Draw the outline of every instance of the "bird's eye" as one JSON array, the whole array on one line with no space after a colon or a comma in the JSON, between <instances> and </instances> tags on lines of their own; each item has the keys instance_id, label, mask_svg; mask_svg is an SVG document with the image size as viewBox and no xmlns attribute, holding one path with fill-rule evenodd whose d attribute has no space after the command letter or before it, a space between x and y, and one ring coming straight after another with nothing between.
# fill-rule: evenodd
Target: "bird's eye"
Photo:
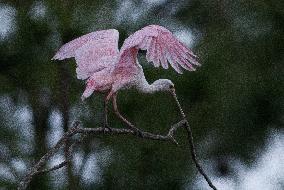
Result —
<instances>
[{"instance_id":1,"label":"bird's eye","mask_svg":"<svg viewBox=\"0 0 284 190\"><path fill-rule=\"evenodd\" d=\"M174 88L174 85L170 85L169 88L172 89Z\"/></svg>"}]
</instances>

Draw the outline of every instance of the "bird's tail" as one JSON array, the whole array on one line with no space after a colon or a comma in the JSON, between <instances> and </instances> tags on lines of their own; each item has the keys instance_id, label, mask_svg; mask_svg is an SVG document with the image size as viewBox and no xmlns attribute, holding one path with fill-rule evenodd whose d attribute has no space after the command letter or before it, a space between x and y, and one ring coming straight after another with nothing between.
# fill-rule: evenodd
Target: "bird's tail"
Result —
<instances>
[{"instance_id":1,"label":"bird's tail","mask_svg":"<svg viewBox=\"0 0 284 190\"><path fill-rule=\"evenodd\" d=\"M95 89L88 85L87 86L81 97L82 102L83 101L87 98L93 93Z\"/></svg>"}]
</instances>

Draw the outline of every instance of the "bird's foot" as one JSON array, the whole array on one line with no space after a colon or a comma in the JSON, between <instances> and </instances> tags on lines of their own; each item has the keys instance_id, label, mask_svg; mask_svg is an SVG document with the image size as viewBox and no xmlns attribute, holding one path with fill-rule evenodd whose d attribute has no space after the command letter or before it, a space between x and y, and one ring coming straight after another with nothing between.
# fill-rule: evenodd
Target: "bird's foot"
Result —
<instances>
[{"instance_id":1,"label":"bird's foot","mask_svg":"<svg viewBox=\"0 0 284 190\"><path fill-rule=\"evenodd\" d=\"M144 138L143 132L139 129L133 126L129 128L135 132L135 136L136 135L139 137Z\"/></svg>"},{"instance_id":2,"label":"bird's foot","mask_svg":"<svg viewBox=\"0 0 284 190\"><path fill-rule=\"evenodd\" d=\"M104 125L103 129L105 134L108 132L112 132L112 130L109 126L107 122L105 122Z\"/></svg>"},{"instance_id":3,"label":"bird's foot","mask_svg":"<svg viewBox=\"0 0 284 190\"><path fill-rule=\"evenodd\" d=\"M138 129L136 132L139 137L144 138L143 132L142 131Z\"/></svg>"}]
</instances>

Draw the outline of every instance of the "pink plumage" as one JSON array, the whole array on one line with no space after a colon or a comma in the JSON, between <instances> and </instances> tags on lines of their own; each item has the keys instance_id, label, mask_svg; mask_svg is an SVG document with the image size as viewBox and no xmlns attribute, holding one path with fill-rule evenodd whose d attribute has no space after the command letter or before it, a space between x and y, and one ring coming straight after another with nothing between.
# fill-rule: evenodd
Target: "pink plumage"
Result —
<instances>
[{"instance_id":1,"label":"pink plumage","mask_svg":"<svg viewBox=\"0 0 284 190\"><path fill-rule=\"evenodd\" d=\"M66 44L62 46L53 58L55 60L62 60L68 58L75 57L77 65L77 69L76 70L78 79L86 79L94 73L102 70L114 64L115 64L115 60L119 57L118 43L119 35L118 31L114 29L104 30L90 33L73 40Z\"/></svg>"},{"instance_id":2,"label":"pink plumage","mask_svg":"<svg viewBox=\"0 0 284 190\"><path fill-rule=\"evenodd\" d=\"M152 62L155 67L161 66L165 69L168 69L168 62L175 71L181 74L183 69L191 71L194 71L196 67L200 65L197 61L197 56L188 48L174 37L172 33L164 27L156 25L149 25L137 31L126 39L120 51L118 49L118 44L119 34L117 30L113 29L99 31L90 33L73 40L62 46L52 59L61 60L68 58L75 57L77 65L76 71L78 79L87 80L86 88L82 96L82 100L88 97L94 92L107 92L106 101L106 105L110 98L113 98L114 104L116 104L116 96L118 91L125 88L134 87L145 93L153 93L157 91L168 91L174 94L174 85L169 79L160 79L151 84L146 81L142 68L137 59L137 54L139 49L146 50L146 58L148 62ZM121 119L126 119L119 115ZM116 110L118 115L118 110Z\"/></svg>"}]
</instances>

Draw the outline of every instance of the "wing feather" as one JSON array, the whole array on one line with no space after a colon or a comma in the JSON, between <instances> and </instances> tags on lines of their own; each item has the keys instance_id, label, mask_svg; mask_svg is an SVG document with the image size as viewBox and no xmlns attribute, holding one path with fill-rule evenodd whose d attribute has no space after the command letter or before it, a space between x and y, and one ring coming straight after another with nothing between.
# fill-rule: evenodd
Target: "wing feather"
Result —
<instances>
[{"instance_id":1,"label":"wing feather","mask_svg":"<svg viewBox=\"0 0 284 190\"><path fill-rule=\"evenodd\" d=\"M155 54L154 52L155 55L153 61L155 67L159 67L160 65L159 57L161 57L161 53L160 44L158 40L155 47Z\"/></svg>"},{"instance_id":2,"label":"wing feather","mask_svg":"<svg viewBox=\"0 0 284 190\"><path fill-rule=\"evenodd\" d=\"M131 48L146 50L146 58L148 62L152 62L155 67L159 67L161 65L164 69L168 69L168 61L177 73L183 73L182 68L191 71L195 70L194 66L200 66L197 60L197 56L188 48L174 37L172 33L164 27L155 25L149 25L136 32L127 38L124 43L121 50L121 56L126 51L130 51ZM125 62L119 61L118 64L122 64Z\"/></svg>"},{"instance_id":3,"label":"wing feather","mask_svg":"<svg viewBox=\"0 0 284 190\"><path fill-rule=\"evenodd\" d=\"M147 61L149 62L153 61L153 60L155 49L156 41L157 43L156 39L152 39L151 42L151 43L147 52L146 57Z\"/></svg>"},{"instance_id":4,"label":"wing feather","mask_svg":"<svg viewBox=\"0 0 284 190\"><path fill-rule=\"evenodd\" d=\"M182 67L183 68L189 71L195 71L195 69L178 51L177 48L173 47L172 46L171 52L172 50L174 57L175 55L175 58L177 61Z\"/></svg>"},{"instance_id":5,"label":"wing feather","mask_svg":"<svg viewBox=\"0 0 284 190\"><path fill-rule=\"evenodd\" d=\"M168 69L168 65L166 57L166 52L165 47L161 41L160 45L161 44L160 48L161 52L161 54L160 58L161 64L164 69Z\"/></svg>"},{"instance_id":6,"label":"wing feather","mask_svg":"<svg viewBox=\"0 0 284 190\"><path fill-rule=\"evenodd\" d=\"M139 47L141 50L147 50L150 45L152 37L150 37L146 36L142 42Z\"/></svg>"},{"instance_id":7,"label":"wing feather","mask_svg":"<svg viewBox=\"0 0 284 190\"><path fill-rule=\"evenodd\" d=\"M167 52L166 57L171 66L175 69L174 70L180 74L184 73L183 72L179 65L177 63L174 57L174 53L172 52L171 51L169 47L167 47Z\"/></svg>"},{"instance_id":8,"label":"wing feather","mask_svg":"<svg viewBox=\"0 0 284 190\"><path fill-rule=\"evenodd\" d=\"M119 56L118 44L119 34L117 30L113 29L108 29L110 30L105 30L94 32L84 35L69 42L65 44L61 47L53 58L53 60L58 59L56 60L61 60L73 57L75 58L77 65L76 71L78 79L86 79L92 75L93 73L98 72L102 70L115 64L117 59Z\"/></svg>"}]
</instances>

